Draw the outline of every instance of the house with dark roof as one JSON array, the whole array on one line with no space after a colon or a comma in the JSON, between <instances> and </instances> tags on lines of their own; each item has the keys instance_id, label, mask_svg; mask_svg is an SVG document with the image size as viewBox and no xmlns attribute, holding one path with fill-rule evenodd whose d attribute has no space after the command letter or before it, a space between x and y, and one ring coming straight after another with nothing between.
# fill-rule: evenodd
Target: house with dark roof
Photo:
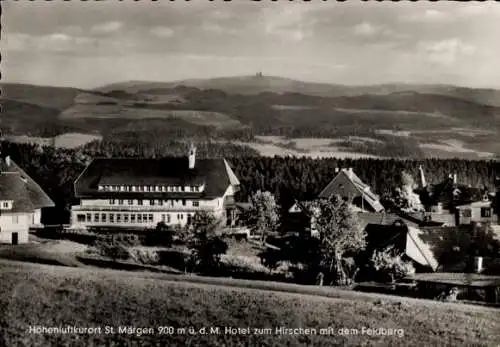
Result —
<instances>
[{"instance_id":1,"label":"house with dark roof","mask_svg":"<svg viewBox=\"0 0 500 347\"><path fill-rule=\"evenodd\" d=\"M28 242L29 229L43 227L41 221L42 209L55 206L53 202L37 183L22 170L9 156L9 155L0 155L0 242L13 244L24 243Z\"/></svg>"},{"instance_id":2,"label":"house with dark roof","mask_svg":"<svg viewBox=\"0 0 500 347\"><path fill-rule=\"evenodd\" d=\"M135 228L150 228L162 222L168 225L176 225L185 226L197 211L207 211L225 220L227 225L234 225L237 207L233 196L239 189L240 183L226 159L196 159L196 147L191 146L187 157L172 157L157 159L129 158L96 158L87 166L74 183L75 196L80 200L80 204L72 207L71 225L76 228L102 227Z\"/></svg>"},{"instance_id":3,"label":"house with dark roof","mask_svg":"<svg viewBox=\"0 0 500 347\"><path fill-rule=\"evenodd\" d=\"M474 222L476 218L468 216L470 211L480 205L485 205L486 202L492 200L494 195L483 188L476 188L457 183L457 174L451 174L442 181L436 184L428 184L425 179L423 168L419 167L421 179L420 187L415 190L426 209L426 219L429 221L437 221L449 226L459 225L467 221ZM483 220L489 218L487 208L485 207L482 211L483 216L477 219ZM474 204L474 206L460 208L460 206L464 206Z\"/></svg>"},{"instance_id":4,"label":"house with dark roof","mask_svg":"<svg viewBox=\"0 0 500 347\"><path fill-rule=\"evenodd\" d=\"M323 199L328 198L333 195L337 195L344 199L348 200L359 214L362 221L365 219L370 220L374 219L379 220L387 219L387 224L401 217L386 214L384 206L380 203L380 197L373 192L371 188L360 179L354 172L352 168L344 169L336 170L337 174L323 190L318 195L317 199ZM314 235L316 232L311 221L312 215L306 206L308 202L296 201L288 210L287 223L289 231L299 232L304 231L309 232Z\"/></svg>"},{"instance_id":5,"label":"house with dark roof","mask_svg":"<svg viewBox=\"0 0 500 347\"><path fill-rule=\"evenodd\" d=\"M380 212L384 211L384 208L380 202L379 196L373 192L370 187L361 180L354 172L352 168L341 169L328 185L322 190L318 196L318 198L327 198L333 195L338 195L350 201L355 206L362 211L371 212Z\"/></svg>"},{"instance_id":6,"label":"house with dark roof","mask_svg":"<svg viewBox=\"0 0 500 347\"><path fill-rule=\"evenodd\" d=\"M396 222L390 225L370 224L365 228L367 245L364 252L368 258L372 256L375 251L382 251L388 248L399 254L406 260L411 261L418 272L423 272L436 271L439 265L438 261L430 245L422 240L423 231L415 227L409 226L404 223Z\"/></svg>"}]
</instances>

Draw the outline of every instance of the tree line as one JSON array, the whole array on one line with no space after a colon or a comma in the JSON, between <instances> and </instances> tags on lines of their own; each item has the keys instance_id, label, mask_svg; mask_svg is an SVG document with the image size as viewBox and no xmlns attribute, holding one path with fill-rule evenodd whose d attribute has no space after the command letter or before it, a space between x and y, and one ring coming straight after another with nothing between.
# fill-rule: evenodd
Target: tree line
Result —
<instances>
[{"instance_id":1,"label":"tree line","mask_svg":"<svg viewBox=\"0 0 500 347\"><path fill-rule=\"evenodd\" d=\"M438 183L453 173L457 173L459 183L476 187L486 186L489 190L494 190L495 177L500 175L500 161L471 161L459 159L422 159L418 160L374 159L337 159L333 158L315 159L304 157L261 157L247 151L241 146L211 142L198 145L198 156L210 158L225 157L229 161L241 183L241 189L238 193L237 201L249 201L252 194L258 191L269 191L274 195L279 205L288 210L295 200L312 200L336 176L336 168L345 168L352 167L356 174L376 192L383 197L392 197L397 193L396 189L402 185L401 175L403 171L411 174L418 183L418 166L423 166L428 183ZM139 146L122 146L103 143L90 145L79 149L59 149L27 144L3 143L2 148L10 153L12 159L34 179L38 182L54 201L60 211L53 216L53 223L67 223L69 206L74 203L73 183L93 157L113 157L117 156L154 157L169 155L186 155L187 143L172 141L171 145L163 147L155 151L144 150Z\"/></svg>"}]
</instances>

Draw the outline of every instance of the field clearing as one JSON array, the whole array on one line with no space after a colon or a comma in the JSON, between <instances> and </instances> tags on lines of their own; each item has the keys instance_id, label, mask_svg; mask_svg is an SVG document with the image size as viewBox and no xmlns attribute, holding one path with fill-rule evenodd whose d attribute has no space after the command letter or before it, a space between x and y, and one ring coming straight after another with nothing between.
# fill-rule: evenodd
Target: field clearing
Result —
<instances>
[{"instance_id":1,"label":"field clearing","mask_svg":"<svg viewBox=\"0 0 500 347\"><path fill-rule=\"evenodd\" d=\"M200 125L213 126L220 128L240 128L244 126L238 121L224 114L217 112L186 110L160 110L136 107L128 107L117 105L86 105L80 104L66 110L59 115L61 119L97 118L117 118L138 120L143 119L181 119L185 121Z\"/></svg>"},{"instance_id":2,"label":"field clearing","mask_svg":"<svg viewBox=\"0 0 500 347\"><path fill-rule=\"evenodd\" d=\"M421 346L444 345L454 346L467 345L496 346L500 341L500 315L497 309L361 293L325 287L310 287L279 283L128 272L124 271L68 268L0 261L1 272L0 305L3 309L0 318L4 340L7 346L25 345L36 346L71 345L101 346L105 345L230 346L236 345L283 346L313 345L318 346ZM66 326L101 327L102 334L28 334L29 326ZM219 328L219 334L159 334L156 328L162 326L201 329ZM316 329L316 334L277 334L276 327L291 328ZM397 329L393 335L369 335L363 327L379 329ZM134 330L118 332L118 326L130 326L134 328L153 328L153 332L146 331L143 335ZM225 333L225 327L252 329L247 333ZM272 328L268 333L254 333L253 328ZM116 334L104 334L106 326L114 328Z\"/></svg>"},{"instance_id":3,"label":"field clearing","mask_svg":"<svg viewBox=\"0 0 500 347\"><path fill-rule=\"evenodd\" d=\"M273 157L276 156L293 156L300 157L304 156L312 158L381 158L377 156L362 153L354 152L333 147L321 148L317 148L313 150L299 149L300 148L295 149L283 148L282 146L274 144L265 144L252 142L232 141L235 143L248 146L256 150L263 156Z\"/></svg>"},{"instance_id":4,"label":"field clearing","mask_svg":"<svg viewBox=\"0 0 500 347\"><path fill-rule=\"evenodd\" d=\"M56 148L76 148L97 140L102 140L102 135L97 135L78 133L64 133L66 134L59 135L54 138L54 144Z\"/></svg>"},{"instance_id":5,"label":"field clearing","mask_svg":"<svg viewBox=\"0 0 500 347\"><path fill-rule=\"evenodd\" d=\"M272 105L271 107L272 109L281 110L295 110L297 111L314 109L318 108L314 106L298 105Z\"/></svg>"},{"instance_id":6,"label":"field clearing","mask_svg":"<svg viewBox=\"0 0 500 347\"><path fill-rule=\"evenodd\" d=\"M422 112L399 110L379 110L371 109L335 108L336 111L353 114L365 114L385 116L391 116L398 117L402 116L407 117L422 117L441 118L453 120L455 119L453 118L438 112L431 113L429 112Z\"/></svg>"},{"instance_id":7,"label":"field clearing","mask_svg":"<svg viewBox=\"0 0 500 347\"><path fill-rule=\"evenodd\" d=\"M444 156L447 152L451 155L471 156L471 158L482 159L487 159L491 158L496 154L488 152L484 152L468 148L467 149L462 141L451 139L447 140L442 140L440 144L436 143L424 143L419 145L422 149L434 151L434 153L439 154L441 151Z\"/></svg>"},{"instance_id":8,"label":"field clearing","mask_svg":"<svg viewBox=\"0 0 500 347\"><path fill-rule=\"evenodd\" d=\"M15 143L27 144L31 144L43 146L51 146L53 141L53 138L45 137L40 137L24 135L8 135L4 137L7 141Z\"/></svg>"},{"instance_id":9,"label":"field clearing","mask_svg":"<svg viewBox=\"0 0 500 347\"><path fill-rule=\"evenodd\" d=\"M321 138L287 138L279 136L256 136L257 142L246 142L238 141L238 144L246 145L258 151L263 156L267 156L271 157L276 156L306 156L312 158L327 158L331 157L340 158L379 158L373 155L351 151L335 146L335 142L343 141L343 139ZM356 140L368 142L373 139L358 137Z\"/></svg>"},{"instance_id":10,"label":"field clearing","mask_svg":"<svg viewBox=\"0 0 500 347\"><path fill-rule=\"evenodd\" d=\"M37 137L24 135L16 136L12 135L6 136L6 139L11 142L16 143L31 144L43 146L54 146L57 148L63 148L67 149L76 148L84 145L88 143L93 141L102 139L101 135L78 133L67 133L52 137Z\"/></svg>"}]
</instances>

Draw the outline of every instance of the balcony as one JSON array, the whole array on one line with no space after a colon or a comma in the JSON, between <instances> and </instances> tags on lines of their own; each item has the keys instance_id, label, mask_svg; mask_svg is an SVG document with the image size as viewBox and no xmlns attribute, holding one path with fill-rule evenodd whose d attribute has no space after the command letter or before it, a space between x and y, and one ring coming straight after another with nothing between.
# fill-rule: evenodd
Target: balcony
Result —
<instances>
[{"instance_id":1,"label":"balcony","mask_svg":"<svg viewBox=\"0 0 500 347\"><path fill-rule=\"evenodd\" d=\"M216 206L199 206L195 207L193 206L173 205L175 206L167 205L151 205L139 206L121 205L99 206L74 205L71 209L75 212L185 212L208 211L213 211L219 208Z\"/></svg>"}]
</instances>

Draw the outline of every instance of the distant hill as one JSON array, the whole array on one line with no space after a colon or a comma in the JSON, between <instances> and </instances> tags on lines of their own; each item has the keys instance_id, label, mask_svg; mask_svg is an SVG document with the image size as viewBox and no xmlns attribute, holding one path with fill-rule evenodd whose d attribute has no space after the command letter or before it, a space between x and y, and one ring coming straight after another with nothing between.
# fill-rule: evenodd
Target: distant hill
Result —
<instances>
[{"instance_id":1,"label":"distant hill","mask_svg":"<svg viewBox=\"0 0 500 347\"><path fill-rule=\"evenodd\" d=\"M82 91L76 88L58 87L11 83L1 83L0 86L2 96L2 100L13 100L21 102L24 102L61 111L73 105L75 97Z\"/></svg>"},{"instance_id":2,"label":"distant hill","mask_svg":"<svg viewBox=\"0 0 500 347\"><path fill-rule=\"evenodd\" d=\"M386 142L394 149L406 146L405 154L420 146L449 157L449 151L465 151L461 148L488 153L500 153L500 145L497 139L500 132L500 106L498 90L476 89L439 85L411 85L399 84L359 87L297 81L280 77L244 76L211 79L168 82L133 81L113 84L92 90L15 84L2 84L2 116L0 120L0 130L7 134L38 136L54 136L66 133L101 134L105 138L110 137L128 139L133 138L148 139L148 133L155 133L157 138L200 137L207 139L220 139L255 140L256 134L300 138L314 137L346 140L349 136L360 136L380 142ZM349 142L343 144L350 148L360 148L374 155L381 151L372 145Z\"/></svg>"},{"instance_id":3,"label":"distant hill","mask_svg":"<svg viewBox=\"0 0 500 347\"><path fill-rule=\"evenodd\" d=\"M326 97L353 96L367 94L388 94L400 92L413 92L425 94L436 94L459 98L488 105L500 107L500 90L480 88L470 88L447 85L404 84L400 83L363 86L349 86L338 84L334 84L299 81L287 78L271 76L237 76L206 79L192 79L170 82L131 81L113 84L97 88L101 91L122 90L134 93L147 93L152 91L165 90L180 86L204 89L216 89L235 94L258 94L267 92L278 93L296 93Z\"/></svg>"}]
</instances>

